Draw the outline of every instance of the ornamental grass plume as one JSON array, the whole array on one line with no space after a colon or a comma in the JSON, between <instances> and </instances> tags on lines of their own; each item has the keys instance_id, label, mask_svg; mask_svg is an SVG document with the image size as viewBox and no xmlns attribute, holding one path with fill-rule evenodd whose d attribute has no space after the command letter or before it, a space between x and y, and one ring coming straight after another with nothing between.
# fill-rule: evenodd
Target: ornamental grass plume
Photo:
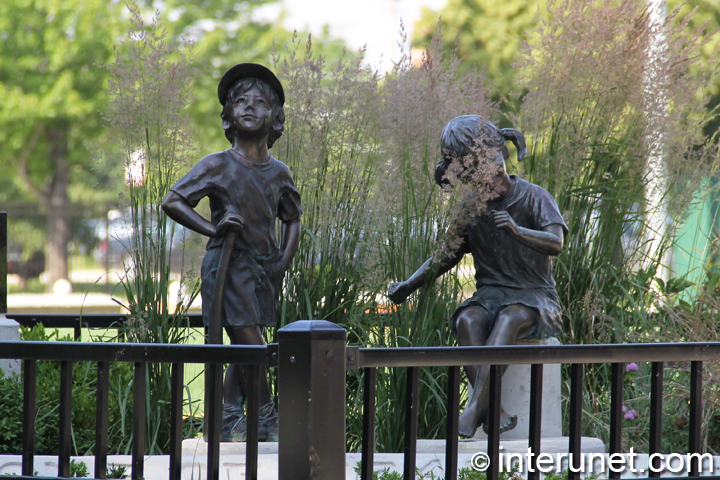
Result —
<instances>
[{"instance_id":1,"label":"ornamental grass plume","mask_svg":"<svg viewBox=\"0 0 720 480\"><path fill-rule=\"evenodd\" d=\"M173 222L168 221L160 205L168 190L187 169L196 152L191 138L190 121L187 107L192 101L191 85L193 78L191 43L183 41L171 46L157 11L150 25L144 23L140 6L133 1L126 3L130 14L130 27L124 41L115 46L116 60L105 67L112 73L109 88L110 100L103 116L109 127L109 142L95 149L100 157L101 167L107 171L122 171L119 179L121 207L125 215L128 236L123 245L127 253L121 285L128 304L118 300L128 311L128 321L120 331L129 341L148 343L181 343L187 340L186 328L177 328L187 324L187 310L198 292L199 283L189 269L185 267L184 243ZM165 453L169 447L170 433L166 420L169 413L170 397L170 364L149 364L147 377L148 405L146 423L149 454ZM173 255L182 255L182 285L178 298L168 299ZM183 244L181 253L172 250L172 245Z\"/></svg>"},{"instance_id":2,"label":"ornamental grass plume","mask_svg":"<svg viewBox=\"0 0 720 480\"><path fill-rule=\"evenodd\" d=\"M709 177L717 170L719 159L712 145L701 133L714 114L706 109L706 89L712 82L713 68L702 63L699 51L710 41L707 32L689 29L690 16L679 22L674 11L664 22L654 21L646 2L635 0L595 0L586 2L550 1L547 19L538 18L538 24L516 66L526 92L521 109L512 117L526 134L531 151L522 168L530 180L547 188L557 201L570 228L564 253L557 260L555 270L558 292L566 309L565 334L569 343L624 340L625 325L645 321L654 276L667 266L664 257L687 213L707 191ZM604 316L586 316L599 300L604 306ZM720 52L715 52L712 61L720 63ZM664 227L658 230L658 215Z\"/></svg>"},{"instance_id":3,"label":"ornamental grass plume","mask_svg":"<svg viewBox=\"0 0 720 480\"><path fill-rule=\"evenodd\" d=\"M478 114L490 119L496 116L497 106L491 100L482 75L475 71L459 77L457 56L441 54L441 41L438 35L423 56L420 69L415 67L408 51L384 79L379 73L363 64L362 56L345 55L337 64L329 65L313 52L311 41L301 42L295 35L290 44L274 53L275 69L287 92L285 132L272 153L291 168L303 203L303 235L280 302L280 326L298 319L323 318L348 327L349 342L371 346L450 345L453 341L446 322L462 295L462 281L451 275L427 285L421 295L414 296L404 306L390 308L386 296L388 279L403 278L439 249L465 194L462 183L447 193L435 186L434 167L441 158L440 135L447 121L461 114ZM377 392L378 420L388 425L377 436L377 451L399 451L402 447L402 419L389 413L400 410L404 396L404 369L378 371ZM429 439L441 434L445 408L443 401L447 370L430 368L421 373L420 401L431 406L418 424L419 433ZM355 375L348 385L349 450L358 449L362 406L361 378Z\"/></svg>"}]
</instances>

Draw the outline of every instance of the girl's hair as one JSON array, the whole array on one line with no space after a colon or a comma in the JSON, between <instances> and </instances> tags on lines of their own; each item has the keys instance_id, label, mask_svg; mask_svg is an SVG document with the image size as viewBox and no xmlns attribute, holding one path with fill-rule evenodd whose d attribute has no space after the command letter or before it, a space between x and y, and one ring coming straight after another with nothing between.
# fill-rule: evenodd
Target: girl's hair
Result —
<instances>
[{"instance_id":1,"label":"girl's hair","mask_svg":"<svg viewBox=\"0 0 720 480\"><path fill-rule=\"evenodd\" d=\"M285 119L284 109L277 94L268 83L263 80L253 77L245 77L238 81L229 91L222 110L221 117L224 122L225 134L226 138L232 143L233 139L233 132L232 123L228 120L232 112L232 108L237 97L245 93L255 87L270 101L273 112L273 127L268 138L268 148L272 148L273 144L283 135Z\"/></svg>"},{"instance_id":2,"label":"girl's hair","mask_svg":"<svg viewBox=\"0 0 720 480\"><path fill-rule=\"evenodd\" d=\"M518 151L518 160L522 160L527 151L524 136L520 131L510 128L500 129L479 115L463 115L455 118L446 125L441 134L441 148L443 159L436 165L435 177L436 183L441 186L448 184L445 173L453 159L461 159L471 154L474 147L478 141L488 147L500 149L505 160L509 159L509 151L505 143L509 140L513 142Z\"/></svg>"}]
</instances>

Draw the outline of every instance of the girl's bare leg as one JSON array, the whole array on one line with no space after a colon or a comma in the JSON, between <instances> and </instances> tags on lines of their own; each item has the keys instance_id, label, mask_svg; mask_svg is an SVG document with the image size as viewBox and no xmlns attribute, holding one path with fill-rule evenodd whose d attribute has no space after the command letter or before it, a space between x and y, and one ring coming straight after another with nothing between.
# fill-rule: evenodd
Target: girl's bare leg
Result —
<instances>
[{"instance_id":1,"label":"girl's bare leg","mask_svg":"<svg viewBox=\"0 0 720 480\"><path fill-rule=\"evenodd\" d=\"M535 321L537 313L530 308L520 305L513 305L503 309L499 314L492 331L484 345L515 345L518 337L532 327ZM464 438L470 438L474 436L476 430L483 422L487 414L489 397L488 383L490 370L488 365L476 366L477 372L473 394L459 419L459 435ZM501 425L505 425L510 418L504 411L501 415ZM460 332L458 328L458 339L460 342ZM506 370L504 366L502 374Z\"/></svg>"}]
</instances>

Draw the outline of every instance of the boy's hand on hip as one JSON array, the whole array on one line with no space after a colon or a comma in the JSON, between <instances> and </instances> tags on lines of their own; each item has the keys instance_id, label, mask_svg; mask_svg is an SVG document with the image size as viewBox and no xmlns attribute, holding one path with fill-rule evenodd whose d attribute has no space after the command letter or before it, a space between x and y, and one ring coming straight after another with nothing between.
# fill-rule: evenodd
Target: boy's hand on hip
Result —
<instances>
[{"instance_id":1,"label":"boy's hand on hip","mask_svg":"<svg viewBox=\"0 0 720 480\"><path fill-rule=\"evenodd\" d=\"M244 219L240 215L233 213L227 213L218 224L216 227L216 237L221 237L225 236L228 231L239 231L243 229L244 223Z\"/></svg>"},{"instance_id":2,"label":"boy's hand on hip","mask_svg":"<svg viewBox=\"0 0 720 480\"><path fill-rule=\"evenodd\" d=\"M509 234L513 236L518 236L518 227L516 223L507 211L499 211L492 210L494 220L496 227L505 231Z\"/></svg>"}]
</instances>

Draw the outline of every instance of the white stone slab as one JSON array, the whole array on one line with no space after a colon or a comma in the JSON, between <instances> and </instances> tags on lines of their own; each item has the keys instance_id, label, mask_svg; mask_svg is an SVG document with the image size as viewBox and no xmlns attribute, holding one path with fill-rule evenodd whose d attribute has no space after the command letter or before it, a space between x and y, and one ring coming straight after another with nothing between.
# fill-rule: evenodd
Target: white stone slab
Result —
<instances>
[{"instance_id":1,"label":"white stone slab","mask_svg":"<svg viewBox=\"0 0 720 480\"><path fill-rule=\"evenodd\" d=\"M245 479L245 455L220 455L220 479ZM146 456L144 464L144 478L151 480L168 480L169 456ZM432 471L436 478L445 476L445 460L443 454L418 453L416 465L422 473L427 474ZM196 480L205 478L206 456L183 456L182 476L183 480ZM258 465L258 480L278 480L278 454L260 454ZM403 454L374 454L374 470L387 469L398 472L403 472ZM41 476L57 476L57 456L36 456L34 469ZM0 475L20 474L22 457L18 455L0 455ZM647 478L648 454L637 454L634 459L635 473L627 469L622 472L622 478ZM347 453L346 458L346 470L345 479L350 480L359 480L359 476L355 471L361 460L361 453ZM125 466L130 474L131 456L123 455L110 455L108 459L108 466ZM712 457L714 470L710 470L709 461L705 461L702 475L720 475L720 456ZM552 464L546 464L546 468L567 468L567 458L552 454ZM473 455L469 453L461 453L458 457L458 468L471 468ZM94 471L94 457L72 457L76 461L85 463L91 476ZM600 478L607 478L607 454L595 454L593 458L596 467L600 467L605 458L605 474ZM688 476L684 470L679 472L663 472L662 477ZM586 467L582 477L598 472ZM526 478L527 468L524 464L520 473ZM629 465L629 454L624 454L625 464ZM503 466L509 460L505 456ZM589 464L590 456L585 461Z\"/></svg>"},{"instance_id":2,"label":"white stone slab","mask_svg":"<svg viewBox=\"0 0 720 480\"><path fill-rule=\"evenodd\" d=\"M514 429L501 434L501 439L527 439L529 432L529 416L531 365L509 365L502 379L501 403L509 415L518 415L518 424ZM541 437L562 437L561 390L561 364L545 364L543 370L543 387ZM537 340L520 340L517 345L538 345L549 346L562 345L557 338L552 337L547 339ZM486 439L487 437L482 428L478 428L474 439ZM468 394L472 395L472 388Z\"/></svg>"},{"instance_id":3,"label":"white stone slab","mask_svg":"<svg viewBox=\"0 0 720 480\"><path fill-rule=\"evenodd\" d=\"M21 337L20 336L19 324L15 321L7 318L4 314L0 314L0 341L20 341ZM0 359L0 368L4 373L5 376L10 376L21 373L20 361L15 359Z\"/></svg>"},{"instance_id":4,"label":"white stone slab","mask_svg":"<svg viewBox=\"0 0 720 480\"><path fill-rule=\"evenodd\" d=\"M569 443L569 437L543 437L541 440L541 453L562 453L568 451ZM458 446L459 453L468 453L472 454L480 452L487 452L487 440L470 439L459 441ZM445 440L418 440L417 445L417 453L431 453L444 455L445 449ZM502 440L500 443L501 452L508 453L526 453L528 449L528 442L526 438L525 440ZM581 451L585 453L605 453L605 445L600 439L592 437L581 437Z\"/></svg>"}]
</instances>

